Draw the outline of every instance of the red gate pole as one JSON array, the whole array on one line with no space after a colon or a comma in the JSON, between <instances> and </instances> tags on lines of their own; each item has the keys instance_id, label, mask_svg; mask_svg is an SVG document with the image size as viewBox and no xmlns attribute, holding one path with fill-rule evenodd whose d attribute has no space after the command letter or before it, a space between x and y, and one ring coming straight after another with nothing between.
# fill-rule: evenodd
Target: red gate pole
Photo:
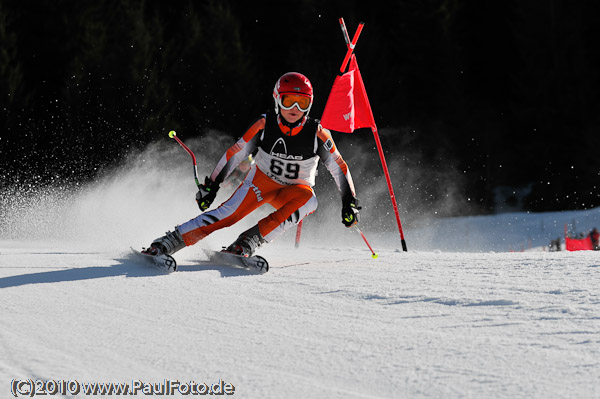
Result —
<instances>
[{"instance_id":1,"label":"red gate pole","mask_svg":"<svg viewBox=\"0 0 600 399\"><path fill-rule=\"evenodd\" d=\"M390 195L390 199L392 203L400 235L402 248L404 252L407 252L407 247L402 228L397 204L387 165L381 144L377 129L372 129L376 144L382 164L383 170L385 175L389 193Z\"/></svg>"},{"instance_id":2,"label":"red gate pole","mask_svg":"<svg viewBox=\"0 0 600 399\"><path fill-rule=\"evenodd\" d=\"M397 204L387 165L376 125L372 128L371 128L376 144L379 155L382 165L395 215L400 236L402 248L404 252L407 252L407 247L402 228ZM349 42L349 37L343 18L340 18L339 21L341 29L348 47L347 53L341 68L341 72L343 73L354 49L359 36L364 26L364 23L360 23L354 36L352 42ZM362 79L359 79L360 84L363 85L361 92L363 93L364 100L371 111L370 103L367 96Z\"/></svg>"},{"instance_id":3,"label":"red gate pole","mask_svg":"<svg viewBox=\"0 0 600 399\"><path fill-rule=\"evenodd\" d=\"M299 248L301 235L303 220L301 220L297 226L297 229L295 243L295 248Z\"/></svg>"},{"instance_id":4,"label":"red gate pole","mask_svg":"<svg viewBox=\"0 0 600 399\"><path fill-rule=\"evenodd\" d=\"M371 129L374 136L377 148L382 165L395 215L401 240L401 244L404 252L407 252L407 247L400 219L397 203L387 165L376 125L374 123ZM345 70L354 50L355 46L364 26L363 22L359 23L352 41L349 40L349 37L343 18L339 19L340 26L344 36L344 39L347 45L347 52L339 72L344 73ZM370 105L362 79L359 79L365 103L367 104L372 116L372 113ZM299 244L302 226L302 221L297 226L296 241L295 247L298 248Z\"/></svg>"},{"instance_id":5,"label":"red gate pole","mask_svg":"<svg viewBox=\"0 0 600 399\"><path fill-rule=\"evenodd\" d=\"M349 37L342 18L340 18L340 22L342 29L345 33L344 37L347 44L347 52L343 61L340 71L343 74L352 54L356 45L356 43L361 33L364 26L364 22L360 22L358 26L354 36L351 42L349 42Z\"/></svg>"},{"instance_id":6,"label":"red gate pole","mask_svg":"<svg viewBox=\"0 0 600 399\"><path fill-rule=\"evenodd\" d=\"M364 23L360 23L354 36L352 42L350 42L347 33L345 30L345 26L343 22L343 18L340 18L340 24L342 24L342 31L345 32L344 37L346 41L348 49L342 64L340 71L343 73L349 61L355 47L357 41L364 26ZM298 225L296 235L295 248L299 247L301 233L302 227L302 220Z\"/></svg>"}]
</instances>

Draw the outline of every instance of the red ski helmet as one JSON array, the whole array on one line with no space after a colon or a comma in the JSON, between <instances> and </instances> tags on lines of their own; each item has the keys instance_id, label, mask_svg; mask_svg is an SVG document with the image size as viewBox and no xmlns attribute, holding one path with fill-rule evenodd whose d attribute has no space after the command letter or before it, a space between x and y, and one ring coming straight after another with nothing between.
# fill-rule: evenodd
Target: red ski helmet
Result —
<instances>
[{"instance_id":1,"label":"red ski helmet","mask_svg":"<svg viewBox=\"0 0 600 399\"><path fill-rule=\"evenodd\" d=\"M313 90L312 85L308 78L301 74L296 72L288 72L280 77L276 83L273 90L273 96L275 103L275 112L279 114L279 107L286 109L296 106L300 110L308 114L312 105L313 99ZM296 95L309 98L309 102L307 107L303 108L299 103L293 104L289 107L287 107L282 103L283 97L285 94L292 95Z\"/></svg>"}]
</instances>

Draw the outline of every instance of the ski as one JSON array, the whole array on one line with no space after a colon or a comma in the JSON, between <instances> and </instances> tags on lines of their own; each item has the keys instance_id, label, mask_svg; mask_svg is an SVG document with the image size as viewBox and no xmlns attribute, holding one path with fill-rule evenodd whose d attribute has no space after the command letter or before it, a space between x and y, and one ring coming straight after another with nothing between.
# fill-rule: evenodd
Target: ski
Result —
<instances>
[{"instance_id":1,"label":"ski","mask_svg":"<svg viewBox=\"0 0 600 399\"><path fill-rule=\"evenodd\" d=\"M266 273L269 269L269 265L266 259L260 256L255 255L251 257L245 257L225 252L215 251L207 249L203 249L203 250L211 262L238 267L261 274Z\"/></svg>"},{"instance_id":2,"label":"ski","mask_svg":"<svg viewBox=\"0 0 600 399\"><path fill-rule=\"evenodd\" d=\"M130 246L131 251L141 260L154 266L160 270L169 273L177 271L177 264L175 260L172 256L164 254L159 255L155 256L145 254L137 250Z\"/></svg>"}]
</instances>

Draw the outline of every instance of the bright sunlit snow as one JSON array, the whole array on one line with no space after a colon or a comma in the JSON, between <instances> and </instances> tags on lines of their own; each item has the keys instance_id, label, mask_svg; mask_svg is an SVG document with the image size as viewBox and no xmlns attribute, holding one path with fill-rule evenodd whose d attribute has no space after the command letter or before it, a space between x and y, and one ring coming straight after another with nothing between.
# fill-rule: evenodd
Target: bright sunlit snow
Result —
<instances>
[{"instance_id":1,"label":"bright sunlit snow","mask_svg":"<svg viewBox=\"0 0 600 399\"><path fill-rule=\"evenodd\" d=\"M3 198L2 239L0 243L0 397L10 397L13 379L156 384L167 380L210 385L222 381L234 387L234 398L600 398L600 256L598 252L544 252L550 240L562 236L565 223L583 232L600 225L600 209L546 214L511 214L430 221L404 230L410 252L402 253L398 231L382 232L365 220L365 234L380 257L375 261L358 233L345 229L338 220L339 209L322 201L320 213L307 217L299 250L294 248L295 231L258 251L270 261L271 270L263 275L251 275L245 271L203 263L202 247L217 249L230 243L240 232L257 221L258 215L176 254L180 271L167 275L132 259L128 248L148 245L154 237L197 214L188 161L173 150L178 168L158 167L143 153L123 169L85 187L61 187L42 192L14 194ZM60 397L87 397L82 393Z\"/></svg>"}]
</instances>

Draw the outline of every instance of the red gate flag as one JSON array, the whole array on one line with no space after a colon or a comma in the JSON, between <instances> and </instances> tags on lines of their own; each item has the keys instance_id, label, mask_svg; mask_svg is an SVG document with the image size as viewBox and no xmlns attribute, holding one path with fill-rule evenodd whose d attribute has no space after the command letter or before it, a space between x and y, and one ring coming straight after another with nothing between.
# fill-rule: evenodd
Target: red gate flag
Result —
<instances>
[{"instance_id":1,"label":"red gate flag","mask_svg":"<svg viewBox=\"0 0 600 399\"><path fill-rule=\"evenodd\" d=\"M569 251L590 250L594 250L591 239L589 237L582 239L577 239L566 237L565 238L566 250Z\"/></svg>"},{"instance_id":2,"label":"red gate flag","mask_svg":"<svg viewBox=\"0 0 600 399\"><path fill-rule=\"evenodd\" d=\"M328 129L340 132L351 133L356 129L363 128L369 128L377 130L370 104L368 99L363 81L358 66L355 55L353 53L350 63L349 71L342 75L336 77L325 107L321 120L321 125Z\"/></svg>"}]
</instances>

